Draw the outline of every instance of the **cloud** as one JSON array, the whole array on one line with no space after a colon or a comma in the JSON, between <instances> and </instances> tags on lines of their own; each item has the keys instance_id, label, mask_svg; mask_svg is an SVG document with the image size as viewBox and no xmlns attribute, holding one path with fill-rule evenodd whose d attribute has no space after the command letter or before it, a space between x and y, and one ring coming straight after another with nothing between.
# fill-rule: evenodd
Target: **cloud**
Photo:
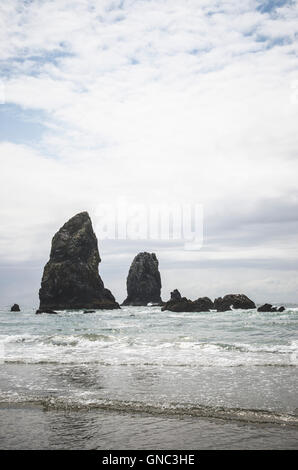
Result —
<instances>
[{"instance_id":1,"label":"cloud","mask_svg":"<svg viewBox=\"0 0 298 470\"><path fill-rule=\"evenodd\" d=\"M270 268L271 276L284 276L285 266L292 270L288 259L296 260L295 237L297 214L297 124L298 104L294 102L292 84L297 78L297 2L224 1L132 0L123 1L63 0L25 2L13 0L0 5L0 59L7 109L12 106L18 116L17 125L13 118L3 131L0 144L1 174L0 188L2 200L0 256L5 263L46 260L52 234L73 214L86 209L93 215L99 203L116 202L120 198L149 205L163 201L167 203L203 203L205 210L205 244L201 253L185 253L180 246L154 244L161 259L168 259L167 270L172 266L178 288L181 270L191 262L206 272L208 263L218 266L219 271L246 268L255 276L252 266L259 266L258 280ZM126 260L123 265L107 273L112 288L121 284L120 271L126 269L132 252L139 250L139 244L119 243L114 256ZM108 261L113 263L110 251L112 245L104 241Z\"/></svg>"}]
</instances>

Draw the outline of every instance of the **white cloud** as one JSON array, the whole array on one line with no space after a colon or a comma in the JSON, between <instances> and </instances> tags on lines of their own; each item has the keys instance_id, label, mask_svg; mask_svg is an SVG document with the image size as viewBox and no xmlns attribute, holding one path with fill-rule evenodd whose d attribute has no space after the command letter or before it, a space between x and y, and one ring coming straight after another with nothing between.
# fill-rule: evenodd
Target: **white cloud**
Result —
<instances>
[{"instance_id":1,"label":"white cloud","mask_svg":"<svg viewBox=\"0 0 298 470\"><path fill-rule=\"evenodd\" d=\"M220 243L222 226L230 220L234 228L233 237L245 237L239 224L244 212L258 218L254 231L246 230L245 258L262 259L278 253L277 260L291 256L293 242L283 230L270 248L263 249L264 233L256 210L264 199L287 201L296 194L298 106L291 99L291 83L297 79L297 3L288 4L270 13L260 13L256 0L236 1L179 0L125 1L61 0L24 2L13 0L0 5L0 59L8 72L4 78L7 103L42 111L41 119L46 130L34 147L5 142L0 145L2 167L0 187L5 203L1 209L2 229L1 255L4 260L31 259L45 256L52 233L68 217L83 209L93 212L98 202L116 201L120 197L139 202L191 202L205 204L206 228L218 226L218 233L212 231L212 243ZM222 255L211 246L202 257L212 260L222 257L244 260L236 242L232 256L226 246L221 246Z\"/></svg>"}]
</instances>

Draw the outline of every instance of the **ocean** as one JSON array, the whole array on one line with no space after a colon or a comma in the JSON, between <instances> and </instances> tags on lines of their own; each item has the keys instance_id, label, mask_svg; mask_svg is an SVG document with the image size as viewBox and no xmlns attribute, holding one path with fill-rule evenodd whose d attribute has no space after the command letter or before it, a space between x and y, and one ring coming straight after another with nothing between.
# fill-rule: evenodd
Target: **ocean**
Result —
<instances>
[{"instance_id":1,"label":"ocean","mask_svg":"<svg viewBox=\"0 0 298 470\"><path fill-rule=\"evenodd\" d=\"M63 311L56 315L35 315L33 308L14 313L5 308L0 309L0 449L288 449L298 449L298 307L292 307L281 313L259 313L255 310L236 310L229 312L184 313L162 312L160 307L124 307L120 310L102 311L85 314L81 311Z\"/></svg>"}]
</instances>

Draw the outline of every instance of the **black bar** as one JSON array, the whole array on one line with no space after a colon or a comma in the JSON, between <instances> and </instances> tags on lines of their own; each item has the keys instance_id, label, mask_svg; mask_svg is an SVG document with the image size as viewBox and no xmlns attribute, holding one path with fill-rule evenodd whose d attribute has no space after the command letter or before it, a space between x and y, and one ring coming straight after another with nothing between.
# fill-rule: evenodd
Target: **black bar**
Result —
<instances>
[{"instance_id":1,"label":"black bar","mask_svg":"<svg viewBox=\"0 0 298 470\"><path fill-rule=\"evenodd\" d=\"M254 450L250 451L226 450L221 451L217 450L212 451L204 450L200 451L196 450L159 450L81 450L83 451L71 450L67 451L61 450L47 450L43 451L37 450L16 450L8 451L4 450L0 452L0 458L2 462L5 460L11 465L23 465L37 466L54 464L59 466L63 463L70 465L81 465L84 467L92 465L92 470L96 468L108 468L121 467L124 469L137 469L145 466L148 469L156 466L163 467L181 467L209 469L212 465L227 465L229 469L238 467L244 464L249 465L271 464L284 466L298 457L298 451L294 450L282 450L278 451L274 450Z\"/></svg>"}]
</instances>

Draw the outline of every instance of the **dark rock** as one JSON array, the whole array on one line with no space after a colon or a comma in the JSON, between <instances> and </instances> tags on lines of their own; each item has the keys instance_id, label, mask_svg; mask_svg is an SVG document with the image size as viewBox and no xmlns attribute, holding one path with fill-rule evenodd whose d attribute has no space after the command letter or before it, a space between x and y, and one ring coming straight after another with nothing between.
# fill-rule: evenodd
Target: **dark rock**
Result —
<instances>
[{"instance_id":1,"label":"dark rock","mask_svg":"<svg viewBox=\"0 0 298 470\"><path fill-rule=\"evenodd\" d=\"M206 297L201 297L203 298L199 298L193 302L194 306L194 312L206 312L212 309L214 309L214 304L211 300L210 298Z\"/></svg>"},{"instance_id":2,"label":"dark rock","mask_svg":"<svg viewBox=\"0 0 298 470\"><path fill-rule=\"evenodd\" d=\"M180 292L176 289L173 289L175 290L171 292L170 297L171 295L170 300L173 301L179 301L181 300L181 296Z\"/></svg>"},{"instance_id":3,"label":"dark rock","mask_svg":"<svg viewBox=\"0 0 298 470\"><path fill-rule=\"evenodd\" d=\"M193 302L185 297L181 297L179 291L175 289L175 291L171 292L171 299L167 302L165 304L161 309L161 311L169 310L175 312L206 312L214 307L213 302L207 297L199 298Z\"/></svg>"},{"instance_id":4,"label":"dark rock","mask_svg":"<svg viewBox=\"0 0 298 470\"><path fill-rule=\"evenodd\" d=\"M258 307L257 311L260 312L271 312L273 307L271 304L265 304L263 305L259 307Z\"/></svg>"},{"instance_id":5,"label":"dark rock","mask_svg":"<svg viewBox=\"0 0 298 470\"><path fill-rule=\"evenodd\" d=\"M83 314L84 312L84 314L91 313L95 313L95 310L84 310Z\"/></svg>"},{"instance_id":6,"label":"dark rock","mask_svg":"<svg viewBox=\"0 0 298 470\"><path fill-rule=\"evenodd\" d=\"M207 312L215 308L218 311L224 311L231 310L231 307L238 309L250 309L255 308L254 302L250 300L247 296L238 294L232 294L217 298L213 303L210 298L206 297L199 298L196 300L192 301L188 299L179 297L176 293L177 291L180 296L180 292L176 290L171 293L171 299L162 307L161 311L168 310L178 312Z\"/></svg>"},{"instance_id":7,"label":"dark rock","mask_svg":"<svg viewBox=\"0 0 298 470\"><path fill-rule=\"evenodd\" d=\"M90 218L87 212L82 212L73 217L67 222L63 226L53 237L49 263L45 266L39 293L40 301L40 305L39 309L43 312L47 310L82 309L110 309L121 308L109 290L105 288L98 272L98 266L100 261L97 239L94 233Z\"/></svg>"},{"instance_id":8,"label":"dark rock","mask_svg":"<svg viewBox=\"0 0 298 470\"><path fill-rule=\"evenodd\" d=\"M282 306L278 308L266 303L267 304L261 305L263 306L258 307L257 311L260 312L272 312L270 313L279 312L283 312L285 309L286 308Z\"/></svg>"},{"instance_id":9,"label":"dark rock","mask_svg":"<svg viewBox=\"0 0 298 470\"><path fill-rule=\"evenodd\" d=\"M180 300L172 300L172 299L167 302L162 306L161 311L163 311L167 310L175 312L188 312L192 311L192 306L193 302L185 297L181 297Z\"/></svg>"},{"instance_id":10,"label":"dark rock","mask_svg":"<svg viewBox=\"0 0 298 470\"><path fill-rule=\"evenodd\" d=\"M274 308L271 304L267 304L267 303L263 305L259 307L258 307L257 311L260 312L274 312L276 311L275 306Z\"/></svg>"},{"instance_id":11,"label":"dark rock","mask_svg":"<svg viewBox=\"0 0 298 470\"><path fill-rule=\"evenodd\" d=\"M224 298L220 297L214 300L214 308L218 311L222 312L231 310L231 306L235 309L252 309L256 308L256 304L245 295L243 294L229 294L222 297Z\"/></svg>"},{"instance_id":12,"label":"dark rock","mask_svg":"<svg viewBox=\"0 0 298 470\"><path fill-rule=\"evenodd\" d=\"M122 305L141 306L145 306L150 303L161 306L162 302L160 295L161 291L161 279L158 267L158 261L156 255L153 253L142 252L135 257L130 267L127 279L127 297Z\"/></svg>"},{"instance_id":13,"label":"dark rock","mask_svg":"<svg viewBox=\"0 0 298 470\"><path fill-rule=\"evenodd\" d=\"M39 314L45 313L50 314L57 314L57 312L53 310L49 309L39 309L34 313Z\"/></svg>"},{"instance_id":14,"label":"dark rock","mask_svg":"<svg viewBox=\"0 0 298 470\"><path fill-rule=\"evenodd\" d=\"M14 312L20 312L20 308L18 304L14 304L11 308L11 310L9 311Z\"/></svg>"}]
</instances>

